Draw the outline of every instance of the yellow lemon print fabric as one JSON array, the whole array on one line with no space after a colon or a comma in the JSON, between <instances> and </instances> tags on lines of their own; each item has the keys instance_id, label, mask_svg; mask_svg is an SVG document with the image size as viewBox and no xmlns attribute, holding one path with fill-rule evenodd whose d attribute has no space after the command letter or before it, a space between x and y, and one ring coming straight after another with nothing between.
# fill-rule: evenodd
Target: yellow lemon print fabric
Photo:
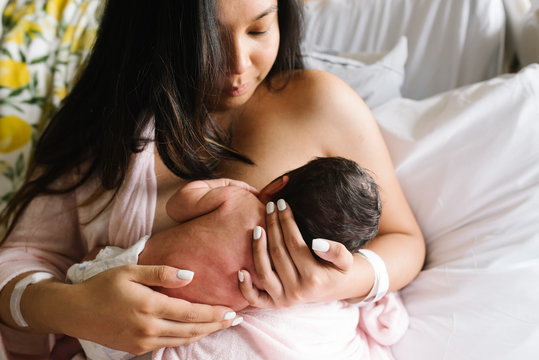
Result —
<instances>
[{"instance_id":1,"label":"yellow lemon print fabric","mask_svg":"<svg viewBox=\"0 0 539 360\"><path fill-rule=\"evenodd\" d=\"M0 118L0 153L9 153L18 149L26 145L30 141L32 129L30 125L19 117L12 115L11 115Z\"/></svg>"},{"instance_id":2,"label":"yellow lemon print fabric","mask_svg":"<svg viewBox=\"0 0 539 360\"><path fill-rule=\"evenodd\" d=\"M98 23L99 11L105 0L2 0L0 4L2 14L0 28L0 211L25 179L27 166L33 146L43 128L72 88L76 72L80 69L92 48Z\"/></svg>"}]
</instances>

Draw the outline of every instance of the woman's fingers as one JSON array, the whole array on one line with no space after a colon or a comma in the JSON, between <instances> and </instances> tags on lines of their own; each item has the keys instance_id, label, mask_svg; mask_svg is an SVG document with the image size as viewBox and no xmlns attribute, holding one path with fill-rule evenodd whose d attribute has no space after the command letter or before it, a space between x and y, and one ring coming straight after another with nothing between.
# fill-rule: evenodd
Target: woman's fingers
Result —
<instances>
[{"instance_id":1,"label":"woman's fingers","mask_svg":"<svg viewBox=\"0 0 539 360\"><path fill-rule=\"evenodd\" d=\"M146 326L135 334L132 338L130 352L137 355L143 354L156 349L167 347L183 346L195 342L212 333L241 323L242 317L232 320L209 323L182 323L160 319L154 319L154 322L146 321Z\"/></svg>"},{"instance_id":2,"label":"woman's fingers","mask_svg":"<svg viewBox=\"0 0 539 360\"><path fill-rule=\"evenodd\" d=\"M141 265L131 266L129 265L125 267L129 272L131 280L147 286L157 286L169 288L175 288L184 286L190 283L194 276L193 272L188 270L175 268L170 266L162 265Z\"/></svg>"},{"instance_id":3,"label":"woman's fingers","mask_svg":"<svg viewBox=\"0 0 539 360\"><path fill-rule=\"evenodd\" d=\"M279 222L283 240L286 246L286 248L296 267L300 273L311 267L316 261L313 257L307 245L304 240L294 219L292 211L284 199L277 200L278 218L278 222Z\"/></svg>"},{"instance_id":4,"label":"woman's fingers","mask_svg":"<svg viewBox=\"0 0 539 360\"><path fill-rule=\"evenodd\" d=\"M276 211L274 203L268 202L266 209L267 214L266 217L267 238L269 253L275 270L286 289L286 288L290 283L295 284L299 281L299 277L298 270L287 248L286 239L287 234L285 234L280 221L280 217L277 213L282 211ZM282 203L278 202L277 207L281 206L284 201Z\"/></svg>"},{"instance_id":5,"label":"woman's fingers","mask_svg":"<svg viewBox=\"0 0 539 360\"><path fill-rule=\"evenodd\" d=\"M284 292L280 279L273 269L268 250L267 239L266 234L263 228L259 226L256 226L253 232L253 239L252 243L253 251L253 261L256 273L263 287L272 298L281 298Z\"/></svg>"},{"instance_id":6,"label":"woman's fingers","mask_svg":"<svg viewBox=\"0 0 539 360\"><path fill-rule=\"evenodd\" d=\"M227 320L223 320L219 321L202 323L184 322L184 323L162 319L159 325L160 329L160 337L167 338L189 339L202 337L219 330L238 325L244 320L241 316L236 316Z\"/></svg>"},{"instance_id":7,"label":"woman's fingers","mask_svg":"<svg viewBox=\"0 0 539 360\"><path fill-rule=\"evenodd\" d=\"M267 292L259 290L252 282L251 276L249 272L245 270L240 270L238 273L240 291L244 297L249 303L252 306L260 308L271 308L275 306L274 302Z\"/></svg>"},{"instance_id":8,"label":"woman's fingers","mask_svg":"<svg viewBox=\"0 0 539 360\"><path fill-rule=\"evenodd\" d=\"M181 299L172 298L158 293L160 301L156 301L156 314L162 318L179 322L196 323L202 323L217 322L234 319L237 315L232 309L222 306L213 306L202 304L191 303ZM169 288L174 288L187 285L194 278L194 273L190 271L163 265L138 265L133 267L133 271L128 270L131 275L133 281L148 286L157 286Z\"/></svg>"},{"instance_id":9,"label":"woman's fingers","mask_svg":"<svg viewBox=\"0 0 539 360\"><path fill-rule=\"evenodd\" d=\"M183 300L167 296L152 289L153 286L166 287L183 286L191 280L178 278L178 269L167 266L124 265L103 272L81 283L69 287L74 304L84 304L84 309L93 309L95 310L79 312L84 315L73 322L93 325L81 328L73 327L66 327L66 333L102 344L111 344L116 349L139 354L158 348L157 343L163 346L172 346L190 343L200 337L230 326L238 317L232 309L222 306L213 306L201 304L193 304ZM101 306L104 302L108 306Z\"/></svg>"},{"instance_id":10,"label":"woman's fingers","mask_svg":"<svg viewBox=\"0 0 539 360\"><path fill-rule=\"evenodd\" d=\"M187 301L162 295L160 301L155 301L155 315L163 319L184 323L208 323L226 321L235 319L237 315L232 309L222 306L215 306L203 304L191 303Z\"/></svg>"},{"instance_id":11,"label":"woman's fingers","mask_svg":"<svg viewBox=\"0 0 539 360\"><path fill-rule=\"evenodd\" d=\"M354 260L352 253L342 244L334 241L323 239L313 239L312 244L312 248L317 255L321 258L325 260L330 262L342 271L348 271L352 267Z\"/></svg>"},{"instance_id":12,"label":"woman's fingers","mask_svg":"<svg viewBox=\"0 0 539 360\"><path fill-rule=\"evenodd\" d=\"M354 257L341 243L323 239L313 239L313 250L323 259L336 266L331 266L316 260L301 234L295 221L292 211L284 200L279 200L276 205L270 201L267 205L266 225L267 233L257 226L255 234L259 235L259 240L253 240L253 255L256 273L259 277L264 292L253 286L246 271L241 271L245 281L240 282L240 290L251 305L261 307L280 307L325 298L326 291L333 287L336 281L343 278L343 274L352 268Z\"/></svg>"}]
</instances>

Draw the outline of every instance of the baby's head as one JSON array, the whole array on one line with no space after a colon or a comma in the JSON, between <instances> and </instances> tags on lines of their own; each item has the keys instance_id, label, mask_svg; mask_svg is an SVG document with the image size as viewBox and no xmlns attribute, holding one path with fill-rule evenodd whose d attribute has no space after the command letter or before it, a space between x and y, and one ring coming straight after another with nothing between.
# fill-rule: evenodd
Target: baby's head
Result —
<instances>
[{"instance_id":1,"label":"baby's head","mask_svg":"<svg viewBox=\"0 0 539 360\"><path fill-rule=\"evenodd\" d=\"M278 193L273 196L274 201L281 198L290 204L296 222L303 237L310 247L313 238L324 238L341 242L349 251L354 252L362 247L377 234L379 221L381 214L381 203L376 183L366 170L353 161L338 157L324 157L313 160L303 166L284 174L290 178L285 186Z\"/></svg>"}]
</instances>

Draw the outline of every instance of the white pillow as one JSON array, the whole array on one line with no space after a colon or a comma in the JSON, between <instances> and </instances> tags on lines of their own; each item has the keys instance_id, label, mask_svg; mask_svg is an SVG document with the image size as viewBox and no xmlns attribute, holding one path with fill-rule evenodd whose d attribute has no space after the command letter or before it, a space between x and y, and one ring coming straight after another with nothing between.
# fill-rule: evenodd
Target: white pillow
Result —
<instances>
[{"instance_id":1,"label":"white pillow","mask_svg":"<svg viewBox=\"0 0 539 360\"><path fill-rule=\"evenodd\" d=\"M363 99L369 107L374 108L392 99L401 97L400 91L404 81L404 68L407 57L407 40L403 37L392 50L386 54L368 53L359 54L345 53L338 53L330 51L323 51L318 48L304 51L304 60L306 67L324 70L330 72L339 77L354 89Z\"/></svg>"},{"instance_id":2,"label":"white pillow","mask_svg":"<svg viewBox=\"0 0 539 360\"><path fill-rule=\"evenodd\" d=\"M398 360L525 359L535 358L539 352L539 66L532 65L515 75L509 75L472 85L421 101L397 99L374 110L395 164L398 177L424 233L427 246L426 266L417 279L401 292L410 316L410 328L404 338L393 349Z\"/></svg>"},{"instance_id":3,"label":"white pillow","mask_svg":"<svg viewBox=\"0 0 539 360\"><path fill-rule=\"evenodd\" d=\"M307 44L320 46L327 49L356 53L363 52L383 52L392 48L403 35L408 38L409 54L406 69L406 77L402 91L403 96L415 99L421 99L456 87L481 81L502 73L505 32L505 13L502 0L462 0L440 1L408 0L314 0L306 3L305 31Z\"/></svg>"}]
</instances>

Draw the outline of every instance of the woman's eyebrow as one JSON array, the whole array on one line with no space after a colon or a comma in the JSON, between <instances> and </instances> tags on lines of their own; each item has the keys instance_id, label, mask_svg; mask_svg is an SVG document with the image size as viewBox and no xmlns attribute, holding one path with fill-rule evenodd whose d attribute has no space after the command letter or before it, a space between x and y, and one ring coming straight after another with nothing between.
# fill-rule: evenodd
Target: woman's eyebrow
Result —
<instances>
[{"instance_id":1,"label":"woman's eyebrow","mask_svg":"<svg viewBox=\"0 0 539 360\"><path fill-rule=\"evenodd\" d=\"M261 13L255 18L254 17L253 21L256 21L272 13L277 11L278 10L278 6L276 5L272 5L266 10Z\"/></svg>"}]
</instances>

